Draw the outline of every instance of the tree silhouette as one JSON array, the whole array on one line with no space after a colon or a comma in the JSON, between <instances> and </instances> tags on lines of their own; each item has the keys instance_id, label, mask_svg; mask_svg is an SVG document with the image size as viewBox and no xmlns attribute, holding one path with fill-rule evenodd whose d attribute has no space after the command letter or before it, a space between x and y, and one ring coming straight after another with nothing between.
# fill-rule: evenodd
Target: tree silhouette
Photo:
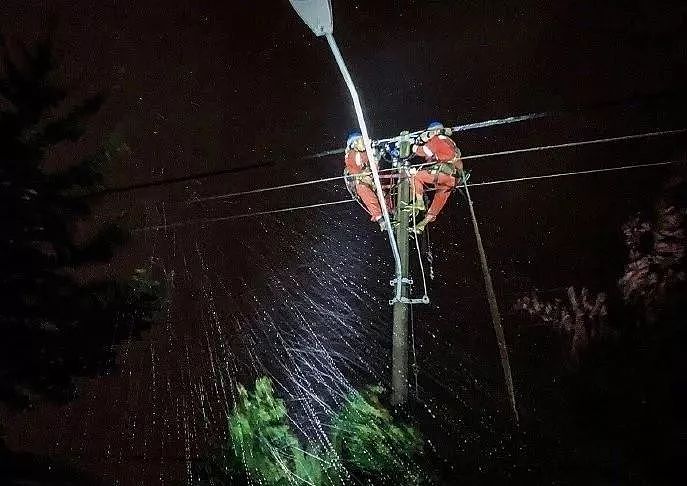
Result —
<instances>
[{"instance_id":1,"label":"tree silhouette","mask_svg":"<svg viewBox=\"0 0 687 486\"><path fill-rule=\"evenodd\" d=\"M23 46L17 56L12 56L0 38L4 67L0 80L0 219L2 226L0 246L0 401L15 407L29 407L36 399L63 400L73 397L73 378L108 372L114 365L115 345L147 328L161 311L162 293L160 285L139 268L131 278L82 282L78 270L87 265L110 260L116 247L125 241L126 233L115 224L100 225L86 242L75 238L76 226L89 221L91 199L83 197L103 186L103 168L121 150L122 144L112 137L95 153L61 170L51 170L45 167L55 148L63 142L80 140L89 119L103 105L104 97L101 93L65 110L67 93L54 78L55 64L48 41L29 48Z\"/></svg>"},{"instance_id":2,"label":"tree silhouette","mask_svg":"<svg viewBox=\"0 0 687 486\"><path fill-rule=\"evenodd\" d=\"M621 227L628 256L622 276L618 281L619 299L606 311L606 295L599 292L594 299L585 289L578 293L570 286L567 300L560 298L546 302L535 294L519 298L514 308L523 311L524 321L513 333L521 344L513 347L519 355L514 360L530 390L522 392L523 409L531 411L525 425L531 438L531 469L540 471L552 479L534 481L540 483L581 482L597 484L667 484L683 470L682 452L687 421L683 412L687 403L684 392L687 386L687 362L684 347L687 331L684 317L687 311L687 185L682 177L671 177L660 194L651 214L637 214Z\"/></svg>"},{"instance_id":3,"label":"tree silhouette","mask_svg":"<svg viewBox=\"0 0 687 486\"><path fill-rule=\"evenodd\" d=\"M606 338L614 333L607 323L607 316L606 295L600 292L592 299L587 288L583 288L578 296L573 286L567 288L567 302L560 298L556 298L552 301L542 301L535 291L529 295L518 298L514 306L514 310L523 311L536 320L538 324L542 324L556 330L560 334L565 334L569 342L567 347L572 362L576 362L589 343L595 340Z\"/></svg>"},{"instance_id":4,"label":"tree silhouette","mask_svg":"<svg viewBox=\"0 0 687 486\"><path fill-rule=\"evenodd\" d=\"M639 313L639 323L653 323L658 320L671 301L676 301L684 296L687 284L687 184L681 177L674 177L666 185L662 195L657 204L652 219L637 215L623 226L623 232L628 253L628 259L624 273L619 282L624 302Z\"/></svg>"}]
</instances>

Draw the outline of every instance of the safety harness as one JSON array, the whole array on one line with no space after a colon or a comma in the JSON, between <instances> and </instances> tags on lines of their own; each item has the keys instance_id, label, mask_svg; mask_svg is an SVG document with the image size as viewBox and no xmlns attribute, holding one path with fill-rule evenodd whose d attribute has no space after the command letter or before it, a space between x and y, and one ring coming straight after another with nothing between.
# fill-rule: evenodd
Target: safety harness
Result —
<instances>
[{"instance_id":1,"label":"safety harness","mask_svg":"<svg viewBox=\"0 0 687 486\"><path fill-rule=\"evenodd\" d=\"M428 167L427 171L434 176L433 184L437 184L439 175L444 174L454 176L457 172L456 164L460 161L461 152L451 138L443 134L437 135L444 138L441 140L448 140L454 149L455 155L451 160L445 161L436 161Z\"/></svg>"}]
</instances>

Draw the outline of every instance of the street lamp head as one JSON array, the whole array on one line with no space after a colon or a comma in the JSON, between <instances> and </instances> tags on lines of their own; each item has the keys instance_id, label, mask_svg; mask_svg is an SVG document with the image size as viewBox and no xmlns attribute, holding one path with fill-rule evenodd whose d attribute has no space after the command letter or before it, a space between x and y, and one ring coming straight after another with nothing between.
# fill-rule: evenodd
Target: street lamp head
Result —
<instances>
[{"instance_id":1,"label":"street lamp head","mask_svg":"<svg viewBox=\"0 0 687 486\"><path fill-rule=\"evenodd\" d=\"M330 0L289 0L292 6L301 18L315 34L317 37L333 33L333 21L331 4Z\"/></svg>"}]
</instances>

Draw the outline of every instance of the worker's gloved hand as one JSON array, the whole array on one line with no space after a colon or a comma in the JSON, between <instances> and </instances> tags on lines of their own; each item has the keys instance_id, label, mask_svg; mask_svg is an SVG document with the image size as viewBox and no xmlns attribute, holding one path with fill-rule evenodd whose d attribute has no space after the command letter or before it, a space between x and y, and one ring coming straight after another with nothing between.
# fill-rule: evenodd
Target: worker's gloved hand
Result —
<instances>
[{"instance_id":1,"label":"worker's gloved hand","mask_svg":"<svg viewBox=\"0 0 687 486\"><path fill-rule=\"evenodd\" d=\"M408 171L408 173L412 176L416 175L418 171L416 168L410 168Z\"/></svg>"}]
</instances>

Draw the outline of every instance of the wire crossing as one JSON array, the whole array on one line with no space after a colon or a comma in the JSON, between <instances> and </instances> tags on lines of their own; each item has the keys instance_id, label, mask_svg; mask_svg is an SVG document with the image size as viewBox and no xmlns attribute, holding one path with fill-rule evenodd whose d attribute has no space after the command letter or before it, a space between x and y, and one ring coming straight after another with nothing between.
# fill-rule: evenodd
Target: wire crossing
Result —
<instances>
[{"instance_id":1,"label":"wire crossing","mask_svg":"<svg viewBox=\"0 0 687 486\"><path fill-rule=\"evenodd\" d=\"M475 129L520 122L544 117L549 115L549 112L543 112L541 113L534 113L484 121L449 127L454 132L465 131ZM308 156L304 156L303 159L312 159L344 153L344 149L339 148L320 152ZM398 136L373 141L377 144L385 143L400 140ZM417 136L425 130L419 130L409 134L410 137Z\"/></svg>"},{"instance_id":2,"label":"wire crossing","mask_svg":"<svg viewBox=\"0 0 687 486\"><path fill-rule=\"evenodd\" d=\"M164 229L180 227L191 225L199 225L278 213L296 211L321 207L351 203L356 203L355 199L347 199L300 206L255 212L244 213L222 217L182 221L168 224L144 226L132 229L133 232ZM687 162L685 159L674 160L651 163L628 165L606 168L595 169L547 174L543 175L488 181L477 183L469 183L468 186L471 187L504 184L564 177L579 175L584 175L616 171L675 165Z\"/></svg>"},{"instance_id":3,"label":"wire crossing","mask_svg":"<svg viewBox=\"0 0 687 486\"><path fill-rule=\"evenodd\" d=\"M559 144L537 146L496 152L463 156L461 160L470 160L532 152L545 151L572 147L615 142L681 134L687 132L687 128L681 129L658 131L587 140L567 142ZM298 187L339 180L344 176L333 176L317 179L262 188L191 199L186 203L190 204L194 204L206 201L225 199L247 195ZM387 172L396 169L380 169L380 173ZM412 166L416 168L426 164L417 164Z\"/></svg>"}]
</instances>

